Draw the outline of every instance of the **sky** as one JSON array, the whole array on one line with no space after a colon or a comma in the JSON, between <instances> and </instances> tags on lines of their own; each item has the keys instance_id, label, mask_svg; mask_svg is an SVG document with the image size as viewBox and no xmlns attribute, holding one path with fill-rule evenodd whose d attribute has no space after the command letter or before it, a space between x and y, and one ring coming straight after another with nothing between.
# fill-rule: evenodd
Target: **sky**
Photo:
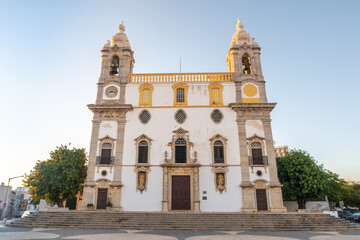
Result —
<instances>
[{"instance_id":1,"label":"sky","mask_svg":"<svg viewBox=\"0 0 360 240\"><path fill-rule=\"evenodd\" d=\"M273 134L276 145L287 145L292 149L306 150L324 167L346 179L360 180L360 156L357 152L359 148L360 122L360 78L358 73L360 62L360 1L320 1L275 1L228 1L192 0L173 1L165 0L136 0L132 1L92 0L47 1L5 0L0 2L0 101L1 105L0 130L0 182L7 182L9 178L29 173L38 160L48 160L50 151L63 144L89 149L90 142L92 114L85 105L95 102L97 82L99 78L102 46L113 36L122 20L135 57L134 73L166 73L179 72L179 59L182 58L181 72L227 72L226 55L239 17L245 29L261 46L261 59L268 100L278 104L271 114ZM10 182L14 187L21 185L21 178Z\"/></svg>"}]
</instances>

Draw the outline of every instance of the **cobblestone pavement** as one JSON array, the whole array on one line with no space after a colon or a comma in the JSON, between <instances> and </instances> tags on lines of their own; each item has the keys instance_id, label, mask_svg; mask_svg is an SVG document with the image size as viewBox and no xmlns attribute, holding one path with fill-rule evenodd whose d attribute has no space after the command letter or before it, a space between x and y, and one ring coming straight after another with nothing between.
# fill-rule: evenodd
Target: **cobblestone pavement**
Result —
<instances>
[{"instance_id":1,"label":"cobblestone pavement","mask_svg":"<svg viewBox=\"0 0 360 240\"><path fill-rule=\"evenodd\" d=\"M112 240L116 239L127 240L186 240L218 240L222 239L227 240L243 240L247 239L256 240L273 240L277 239L282 240L300 240L304 239L311 240L336 240L340 239L349 240L360 240L360 231L354 232L328 232L324 233L316 232L213 232L191 231L139 231L107 230L79 229L41 229L13 228L0 226L0 240L20 240L37 239L48 240L53 239L76 240Z\"/></svg>"}]
</instances>

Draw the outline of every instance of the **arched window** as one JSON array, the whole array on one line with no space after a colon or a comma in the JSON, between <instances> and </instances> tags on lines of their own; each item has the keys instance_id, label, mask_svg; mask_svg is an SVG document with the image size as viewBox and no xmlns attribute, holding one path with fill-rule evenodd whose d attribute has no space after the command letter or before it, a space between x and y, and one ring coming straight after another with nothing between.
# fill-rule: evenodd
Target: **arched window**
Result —
<instances>
[{"instance_id":1,"label":"arched window","mask_svg":"<svg viewBox=\"0 0 360 240\"><path fill-rule=\"evenodd\" d=\"M113 76L117 76L119 72L119 58L116 56L114 56L111 62L110 67L110 75Z\"/></svg>"},{"instance_id":2,"label":"arched window","mask_svg":"<svg viewBox=\"0 0 360 240\"><path fill-rule=\"evenodd\" d=\"M184 88L180 88L176 89L176 102L179 103L184 103L185 101L185 92Z\"/></svg>"},{"instance_id":3,"label":"arched window","mask_svg":"<svg viewBox=\"0 0 360 240\"><path fill-rule=\"evenodd\" d=\"M223 99L222 94L223 88L222 84L216 82L212 82L214 83L209 84L208 88L209 92L209 102L210 106L222 105L223 103Z\"/></svg>"},{"instance_id":4,"label":"arched window","mask_svg":"<svg viewBox=\"0 0 360 240\"><path fill-rule=\"evenodd\" d=\"M139 85L139 91L140 95L139 102L139 106L145 106L143 107L151 106L152 104L152 93L154 88L151 84L147 83L146 83Z\"/></svg>"},{"instance_id":5,"label":"arched window","mask_svg":"<svg viewBox=\"0 0 360 240\"><path fill-rule=\"evenodd\" d=\"M242 66L243 74L252 74L251 71L251 66L250 57L246 54L242 56Z\"/></svg>"},{"instance_id":6,"label":"arched window","mask_svg":"<svg viewBox=\"0 0 360 240\"><path fill-rule=\"evenodd\" d=\"M224 148L223 143L219 140L218 140L214 142L214 163L224 163Z\"/></svg>"},{"instance_id":7,"label":"arched window","mask_svg":"<svg viewBox=\"0 0 360 240\"><path fill-rule=\"evenodd\" d=\"M178 138L175 142L175 163L185 163L187 162L186 155L187 151L186 150L186 140L182 138Z\"/></svg>"},{"instance_id":8,"label":"arched window","mask_svg":"<svg viewBox=\"0 0 360 240\"><path fill-rule=\"evenodd\" d=\"M148 143L144 140L140 142L138 148L138 163L148 163Z\"/></svg>"},{"instance_id":9,"label":"arched window","mask_svg":"<svg viewBox=\"0 0 360 240\"><path fill-rule=\"evenodd\" d=\"M251 148L253 163L255 165L260 165L264 164L262 152L262 147L260 142L252 142L251 144Z\"/></svg>"},{"instance_id":10,"label":"arched window","mask_svg":"<svg viewBox=\"0 0 360 240\"><path fill-rule=\"evenodd\" d=\"M110 164L111 160L111 158L112 144L110 143L104 143L102 144L101 157L100 164Z\"/></svg>"}]
</instances>

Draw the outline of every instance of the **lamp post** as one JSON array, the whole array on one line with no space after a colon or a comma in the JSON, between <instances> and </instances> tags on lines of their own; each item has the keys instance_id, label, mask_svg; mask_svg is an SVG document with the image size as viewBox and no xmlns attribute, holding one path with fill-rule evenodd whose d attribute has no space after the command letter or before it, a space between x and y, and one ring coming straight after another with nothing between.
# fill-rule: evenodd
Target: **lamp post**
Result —
<instances>
[{"instance_id":1,"label":"lamp post","mask_svg":"<svg viewBox=\"0 0 360 240\"><path fill-rule=\"evenodd\" d=\"M5 209L7 205L7 200L8 192L10 184L10 182L12 179L21 178L19 177L24 177L24 175L20 175L22 176L13 177L8 179L8 189L7 189L4 201L3 208L3 209L5 213Z\"/></svg>"}]
</instances>

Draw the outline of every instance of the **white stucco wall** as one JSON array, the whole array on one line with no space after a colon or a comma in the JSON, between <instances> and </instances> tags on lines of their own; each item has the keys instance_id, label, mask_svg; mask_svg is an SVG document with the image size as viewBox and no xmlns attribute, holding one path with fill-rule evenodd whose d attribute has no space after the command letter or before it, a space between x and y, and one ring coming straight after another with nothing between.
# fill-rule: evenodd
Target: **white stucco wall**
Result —
<instances>
[{"instance_id":1,"label":"white stucco wall","mask_svg":"<svg viewBox=\"0 0 360 240\"><path fill-rule=\"evenodd\" d=\"M136 191L136 174L134 171L134 167L123 167L122 181L123 181L121 204L124 211L161 211L162 205L162 175L162 167L152 167L151 171L148 175L148 183L147 190L140 193L140 191Z\"/></svg>"},{"instance_id":2,"label":"white stucco wall","mask_svg":"<svg viewBox=\"0 0 360 240\"><path fill-rule=\"evenodd\" d=\"M96 169L98 169L96 166L95 168L95 172L94 179L95 181L99 179L107 179L111 181L113 181L114 172L114 168L113 167L111 171L110 172L110 167L99 167L99 171ZM102 176L101 174L104 169L107 173L107 175L106 176Z\"/></svg>"},{"instance_id":3,"label":"white stucco wall","mask_svg":"<svg viewBox=\"0 0 360 240\"><path fill-rule=\"evenodd\" d=\"M241 182L241 167L229 167L229 171L226 175L226 191L223 191L221 195L219 191L216 192L215 185L215 179L214 175L211 171L211 167L200 167L199 175L200 193L200 207L201 211L206 212L239 212L241 208L241 189L239 186ZM203 200L203 196L207 196L207 200ZM206 190L206 194L202 193Z\"/></svg>"},{"instance_id":4,"label":"white stucco wall","mask_svg":"<svg viewBox=\"0 0 360 240\"><path fill-rule=\"evenodd\" d=\"M117 122L115 121L103 121L100 123L99 134L99 139L109 136L111 138L116 139L117 137ZM97 156L100 156L101 152L100 146L98 144L97 149ZM115 154L116 142L115 140L112 150L112 154L114 155Z\"/></svg>"}]
</instances>

